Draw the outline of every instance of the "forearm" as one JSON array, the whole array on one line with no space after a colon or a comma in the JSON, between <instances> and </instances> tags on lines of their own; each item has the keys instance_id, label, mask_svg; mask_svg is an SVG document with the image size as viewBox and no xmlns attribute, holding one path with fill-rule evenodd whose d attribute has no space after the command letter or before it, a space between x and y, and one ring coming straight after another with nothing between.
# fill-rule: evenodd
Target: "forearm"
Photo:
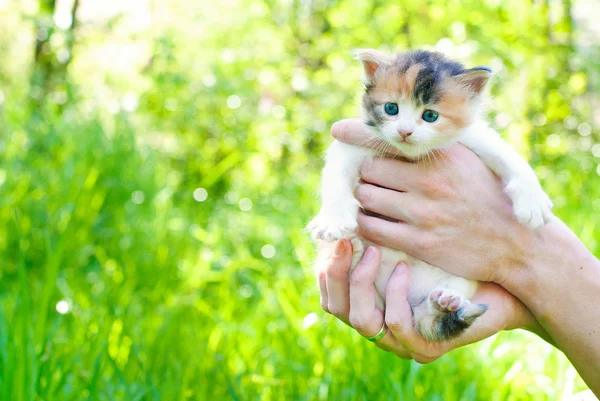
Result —
<instances>
[{"instance_id":1,"label":"forearm","mask_svg":"<svg viewBox=\"0 0 600 401\"><path fill-rule=\"evenodd\" d=\"M597 306L600 296L600 261L593 256L570 230L561 222L557 220L540 230L530 262L502 283L505 288L519 298L529 309L556 344L568 357L588 385L596 394L600 394L600 310Z\"/></svg>"}]
</instances>

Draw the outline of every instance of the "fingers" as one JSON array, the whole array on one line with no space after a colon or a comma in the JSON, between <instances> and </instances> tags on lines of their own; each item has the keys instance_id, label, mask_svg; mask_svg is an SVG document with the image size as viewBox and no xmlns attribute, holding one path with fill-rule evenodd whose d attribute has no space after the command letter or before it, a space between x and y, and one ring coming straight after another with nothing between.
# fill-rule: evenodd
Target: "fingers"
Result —
<instances>
[{"instance_id":1,"label":"fingers","mask_svg":"<svg viewBox=\"0 0 600 401\"><path fill-rule=\"evenodd\" d=\"M329 313L330 312L328 306L328 296L326 284L326 272L327 271L323 270L318 273L318 281L320 293L320 302L321 306L325 311Z\"/></svg>"},{"instance_id":2,"label":"fingers","mask_svg":"<svg viewBox=\"0 0 600 401\"><path fill-rule=\"evenodd\" d=\"M376 305L376 299L377 295L375 287L375 281L377 274L381 257L380 251L374 247L368 247L360 261L350 276L350 322L355 329L363 335L368 337L373 336L378 333L383 325L383 314Z\"/></svg>"},{"instance_id":3,"label":"fingers","mask_svg":"<svg viewBox=\"0 0 600 401\"><path fill-rule=\"evenodd\" d=\"M409 272L406 263L402 262L396 267L389 280L386 289L386 307L385 318L386 324L394 336L408 349L417 349L424 346L424 339L415 332L413 324L413 317L411 308L407 300L409 288Z\"/></svg>"},{"instance_id":4,"label":"fingers","mask_svg":"<svg viewBox=\"0 0 600 401\"><path fill-rule=\"evenodd\" d=\"M497 284L483 282L478 285L477 293L470 301L474 303L481 303L488 306L488 310L480 317L476 319L472 326L468 329L459 337L449 342L448 346L452 349L476 342L495 334L502 330L508 330L519 327L515 322L519 320L519 314L521 311L528 312L525 306L514 296Z\"/></svg>"},{"instance_id":5,"label":"fingers","mask_svg":"<svg viewBox=\"0 0 600 401\"><path fill-rule=\"evenodd\" d=\"M349 306L349 283L348 279L349 271L352 261L352 246L346 238L337 242L334 252L330 258L325 273L325 281L327 304L326 310L348 324Z\"/></svg>"},{"instance_id":6,"label":"fingers","mask_svg":"<svg viewBox=\"0 0 600 401\"><path fill-rule=\"evenodd\" d=\"M331 133L333 137L340 141L348 144L376 149L384 148L384 141L374 136L372 132L369 131L369 127L360 119L345 119L334 123L331 129ZM388 156L401 157L404 155L394 149L389 149L386 153Z\"/></svg>"},{"instance_id":7,"label":"fingers","mask_svg":"<svg viewBox=\"0 0 600 401\"><path fill-rule=\"evenodd\" d=\"M408 193L395 191L368 184L361 184L357 189L356 195L363 208L367 210L395 220L404 222L415 223L417 213L413 213L414 207L414 202L412 194Z\"/></svg>"},{"instance_id":8,"label":"fingers","mask_svg":"<svg viewBox=\"0 0 600 401\"><path fill-rule=\"evenodd\" d=\"M447 351L443 343L429 343L419 334L414 329L412 310L408 302L409 285L410 283L409 271L405 262L398 264L388 282L386 289L386 305L385 320L390 332L403 348L407 351L411 358L420 363L428 363L437 359Z\"/></svg>"},{"instance_id":9,"label":"fingers","mask_svg":"<svg viewBox=\"0 0 600 401\"><path fill-rule=\"evenodd\" d=\"M414 257L419 257L431 250L433 243L427 242L429 237L424 232L413 225L404 223L391 222L380 218L369 216L360 211L357 219L359 226L358 230L360 235L373 242L390 248L400 250Z\"/></svg>"},{"instance_id":10,"label":"fingers","mask_svg":"<svg viewBox=\"0 0 600 401\"><path fill-rule=\"evenodd\" d=\"M355 118L353 119L349 119L341 120L333 124L331 128L331 133L333 137L342 142L359 146L365 144L371 140L375 141L377 140L371 132L369 132L368 127L362 120Z\"/></svg>"},{"instance_id":11,"label":"fingers","mask_svg":"<svg viewBox=\"0 0 600 401\"><path fill-rule=\"evenodd\" d=\"M366 182L382 187L404 192L417 186L424 179L420 177L424 174L424 166L411 162L394 159L389 159L377 158L372 160L364 162L361 167L360 172L361 179Z\"/></svg>"},{"instance_id":12,"label":"fingers","mask_svg":"<svg viewBox=\"0 0 600 401\"><path fill-rule=\"evenodd\" d=\"M374 247L369 247L356 267L350 276L350 309L349 320L351 325L362 335L366 337L371 337L378 333L384 325L384 316L382 311L377 307L376 303L377 291L376 293L375 283L381 258L380 251ZM403 348L400 344L388 330L384 337L379 340L375 343L378 347L394 353L399 357L405 359L411 359L410 352Z\"/></svg>"}]
</instances>

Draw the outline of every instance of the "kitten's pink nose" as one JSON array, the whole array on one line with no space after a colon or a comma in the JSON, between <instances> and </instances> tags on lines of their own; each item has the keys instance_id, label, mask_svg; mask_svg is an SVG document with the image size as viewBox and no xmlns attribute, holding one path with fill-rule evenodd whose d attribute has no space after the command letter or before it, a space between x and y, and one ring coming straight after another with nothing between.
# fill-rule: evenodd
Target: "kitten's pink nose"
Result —
<instances>
[{"instance_id":1,"label":"kitten's pink nose","mask_svg":"<svg viewBox=\"0 0 600 401\"><path fill-rule=\"evenodd\" d=\"M405 129L399 128L396 130L402 139L406 139L410 136L411 136L413 132L414 131Z\"/></svg>"}]
</instances>

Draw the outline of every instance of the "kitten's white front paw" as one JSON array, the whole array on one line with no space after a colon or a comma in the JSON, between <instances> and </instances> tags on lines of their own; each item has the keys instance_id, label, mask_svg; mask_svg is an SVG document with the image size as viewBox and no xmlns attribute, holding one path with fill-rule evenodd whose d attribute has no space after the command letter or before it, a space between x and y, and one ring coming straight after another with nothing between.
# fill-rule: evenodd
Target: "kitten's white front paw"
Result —
<instances>
[{"instance_id":1,"label":"kitten's white front paw","mask_svg":"<svg viewBox=\"0 0 600 401\"><path fill-rule=\"evenodd\" d=\"M537 182L529 185L524 184L518 181L513 181L507 185L506 190L513 202L513 212L518 221L531 229L535 229L550 222L553 216L551 210L553 205L547 194L542 189Z\"/></svg>"},{"instance_id":2,"label":"kitten's white front paw","mask_svg":"<svg viewBox=\"0 0 600 401\"><path fill-rule=\"evenodd\" d=\"M335 241L344 238L352 237L358 227L357 218L357 212L339 210L334 213L320 213L308 224L307 229L314 240Z\"/></svg>"}]
</instances>

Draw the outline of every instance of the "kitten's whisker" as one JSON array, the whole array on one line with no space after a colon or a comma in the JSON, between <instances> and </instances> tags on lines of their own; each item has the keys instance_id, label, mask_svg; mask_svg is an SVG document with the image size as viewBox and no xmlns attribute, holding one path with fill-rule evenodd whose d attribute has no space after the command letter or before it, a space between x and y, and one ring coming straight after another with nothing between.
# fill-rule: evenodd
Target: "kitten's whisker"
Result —
<instances>
[{"instance_id":1,"label":"kitten's whisker","mask_svg":"<svg viewBox=\"0 0 600 401\"><path fill-rule=\"evenodd\" d=\"M429 165L431 165L431 158L430 151L427 145L426 144L422 145L424 146L425 153L424 154L426 158L426 163Z\"/></svg>"},{"instance_id":2,"label":"kitten's whisker","mask_svg":"<svg viewBox=\"0 0 600 401\"><path fill-rule=\"evenodd\" d=\"M436 150L431 147L428 149L428 153L431 154L432 164L430 165L434 166L437 162Z\"/></svg>"},{"instance_id":3,"label":"kitten's whisker","mask_svg":"<svg viewBox=\"0 0 600 401\"><path fill-rule=\"evenodd\" d=\"M446 156L447 156L443 150L438 150L438 152L440 156L443 160L445 164L449 163L449 161Z\"/></svg>"}]
</instances>

